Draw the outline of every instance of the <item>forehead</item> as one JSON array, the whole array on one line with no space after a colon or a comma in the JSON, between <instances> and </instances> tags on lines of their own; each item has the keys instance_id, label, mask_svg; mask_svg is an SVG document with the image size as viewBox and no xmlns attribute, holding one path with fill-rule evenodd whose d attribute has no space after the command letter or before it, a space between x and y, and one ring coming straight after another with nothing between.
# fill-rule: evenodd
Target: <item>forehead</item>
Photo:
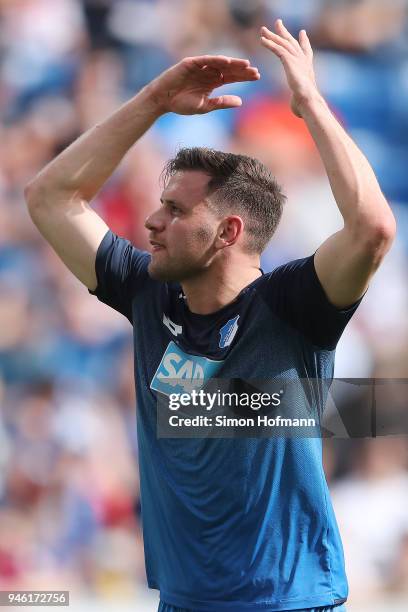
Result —
<instances>
[{"instance_id":1,"label":"forehead","mask_svg":"<svg viewBox=\"0 0 408 612\"><path fill-rule=\"evenodd\" d=\"M195 171L178 171L171 177L162 195L163 199L179 201L179 202L193 205L200 202L206 197L208 184L210 178L205 172L193 170Z\"/></svg>"}]
</instances>

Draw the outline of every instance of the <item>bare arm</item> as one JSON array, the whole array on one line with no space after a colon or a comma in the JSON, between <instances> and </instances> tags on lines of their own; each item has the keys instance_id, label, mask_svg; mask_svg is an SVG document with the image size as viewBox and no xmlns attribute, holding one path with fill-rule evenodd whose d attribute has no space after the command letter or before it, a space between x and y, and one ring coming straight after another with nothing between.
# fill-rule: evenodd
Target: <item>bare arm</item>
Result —
<instances>
[{"instance_id":1,"label":"bare arm","mask_svg":"<svg viewBox=\"0 0 408 612\"><path fill-rule=\"evenodd\" d=\"M90 289L96 289L95 258L98 247L108 227L101 217L90 207L89 203L112 173L127 151L132 145L152 124L158 115L153 105L149 103L147 92L143 91L103 123L94 127L73 143L45 168L26 188L26 197L31 217L44 237L50 244L74 275Z\"/></svg>"},{"instance_id":2,"label":"bare arm","mask_svg":"<svg viewBox=\"0 0 408 612\"><path fill-rule=\"evenodd\" d=\"M256 68L250 66L249 61L221 56L199 56L185 59L162 74L105 121L91 129L73 143L45 168L26 188L26 197L30 215L40 231L75 276L91 290L96 288L95 260L98 247L109 227L88 204L110 176L131 146L147 131L158 117L167 112L186 114L206 113L218 109L235 107L241 104L240 98L232 95L209 98L213 89L225 83L259 79L259 74Z\"/></svg>"},{"instance_id":3,"label":"bare arm","mask_svg":"<svg viewBox=\"0 0 408 612\"><path fill-rule=\"evenodd\" d=\"M395 221L391 210L382 193L370 164L333 115L317 89L313 67L313 53L306 32L302 31L297 42L278 19L275 33L263 27L261 34L261 42L278 56L283 65L292 94L292 110L299 117L303 118L315 142L325 167L334 196L344 221L344 227L325 241L318 250L315 257L316 272L329 300L339 308L348 306L361 297L367 288L371 278L389 249L395 236Z\"/></svg>"}]
</instances>

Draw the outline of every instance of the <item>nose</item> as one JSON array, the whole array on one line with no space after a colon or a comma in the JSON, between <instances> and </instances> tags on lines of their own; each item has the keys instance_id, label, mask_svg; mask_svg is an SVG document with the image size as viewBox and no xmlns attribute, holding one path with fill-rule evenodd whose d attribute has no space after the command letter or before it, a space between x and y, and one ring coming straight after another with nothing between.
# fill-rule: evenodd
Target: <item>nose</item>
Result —
<instances>
[{"instance_id":1,"label":"nose","mask_svg":"<svg viewBox=\"0 0 408 612\"><path fill-rule=\"evenodd\" d=\"M145 226L149 231L154 232L159 232L164 231L165 225L164 217L160 208L147 217L145 221Z\"/></svg>"}]
</instances>

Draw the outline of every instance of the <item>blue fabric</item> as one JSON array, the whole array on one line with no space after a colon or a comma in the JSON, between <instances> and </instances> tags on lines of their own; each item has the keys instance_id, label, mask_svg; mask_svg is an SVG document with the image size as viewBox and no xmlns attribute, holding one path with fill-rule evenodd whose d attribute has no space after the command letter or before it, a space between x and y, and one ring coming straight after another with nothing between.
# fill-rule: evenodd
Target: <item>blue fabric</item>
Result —
<instances>
[{"instance_id":1,"label":"blue fabric","mask_svg":"<svg viewBox=\"0 0 408 612\"><path fill-rule=\"evenodd\" d=\"M136 387L142 518L148 586L160 590L161 599L171 605L193 610L219 612L282 611L334 605L345 601L348 593L342 546L322 466L322 443L320 437L226 438L157 438L157 420L170 389L177 390L194 381L203 386L213 376L232 381L280 378L288 382L306 380L312 409L319 419L323 410L327 384L315 389L313 379L330 380L333 374L334 348L355 307L340 312L329 304L317 278L312 257L293 262L259 278L242 291L235 301L209 316L190 313L179 285L154 281L148 275L149 256L108 231L98 251L96 262L98 298L123 313L134 325ZM306 399L300 394L293 399L302 407Z\"/></svg>"},{"instance_id":2,"label":"blue fabric","mask_svg":"<svg viewBox=\"0 0 408 612\"><path fill-rule=\"evenodd\" d=\"M342 612L347 612L346 608L344 604L338 606L321 607L317 608L311 608L299 610L293 610L289 612ZM158 609L158 612L195 612L194 610L190 609L175 607L160 601ZM264 612L268 612L268 610L263 609ZM281 612L286 612L285 610Z\"/></svg>"}]
</instances>

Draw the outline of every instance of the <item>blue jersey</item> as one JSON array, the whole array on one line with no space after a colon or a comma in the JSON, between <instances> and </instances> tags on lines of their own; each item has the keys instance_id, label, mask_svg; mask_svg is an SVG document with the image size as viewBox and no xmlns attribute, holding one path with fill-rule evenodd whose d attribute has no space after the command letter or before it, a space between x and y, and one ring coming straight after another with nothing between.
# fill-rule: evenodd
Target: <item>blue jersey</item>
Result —
<instances>
[{"instance_id":1,"label":"blue jersey","mask_svg":"<svg viewBox=\"0 0 408 612\"><path fill-rule=\"evenodd\" d=\"M316 275L313 256L288 263L257 279L240 292L234 301L213 314L201 315L190 313L180 285L152 280L146 270L151 257L109 231L99 247L96 260L97 297L127 317L134 327L135 368L142 516L147 577L149 586L160 590L162 600L175 606L202 611L276 611L332 605L346 601L348 591L342 546L322 466L322 443L320 437L220 438L181 439L157 438L157 397L174 389L168 382L188 376L205 379L216 376L225 379L331 379L333 375L334 350L340 336L356 307L341 311L329 303ZM323 397L318 394L313 399L319 412L323 410Z\"/></svg>"}]
</instances>

